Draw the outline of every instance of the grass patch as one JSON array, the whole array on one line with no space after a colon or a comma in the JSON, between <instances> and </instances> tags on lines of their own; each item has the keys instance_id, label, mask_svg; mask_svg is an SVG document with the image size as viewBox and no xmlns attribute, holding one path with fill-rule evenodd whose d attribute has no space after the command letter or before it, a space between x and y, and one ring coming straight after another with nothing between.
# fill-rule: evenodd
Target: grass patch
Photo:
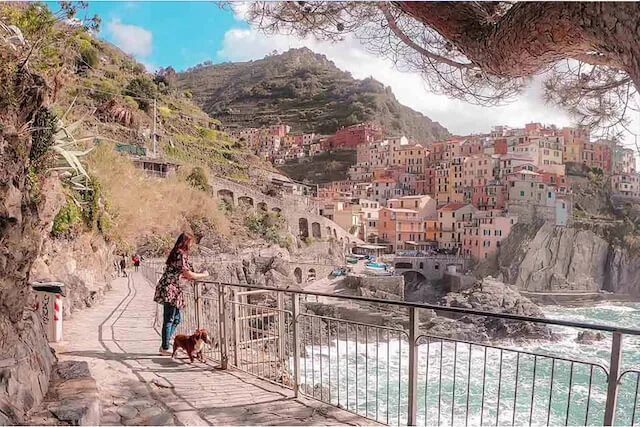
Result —
<instances>
[{"instance_id":1,"label":"grass patch","mask_svg":"<svg viewBox=\"0 0 640 427\"><path fill-rule=\"evenodd\" d=\"M228 229L225 218L219 210L217 200L191 186L181 174L165 179L151 179L142 171L136 168L127 157L116 152L110 144L100 144L88 159L90 171L100 183L102 189L110 201L113 217L110 222L111 232L119 243L123 245L144 241L154 235L163 235L174 234L190 228L190 222L196 217L199 223L205 222L210 225L211 231L216 232Z\"/></svg>"}]
</instances>

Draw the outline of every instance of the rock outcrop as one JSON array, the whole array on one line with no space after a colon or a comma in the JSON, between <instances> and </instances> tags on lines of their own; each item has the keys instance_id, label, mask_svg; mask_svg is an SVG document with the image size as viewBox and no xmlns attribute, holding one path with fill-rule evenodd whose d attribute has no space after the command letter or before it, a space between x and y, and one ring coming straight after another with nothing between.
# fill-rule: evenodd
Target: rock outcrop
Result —
<instances>
[{"instance_id":1,"label":"rock outcrop","mask_svg":"<svg viewBox=\"0 0 640 427\"><path fill-rule=\"evenodd\" d=\"M59 281L65 284L65 290L66 296L64 308L65 317L70 315L72 311L92 306L99 301L106 290L108 290L115 273L114 260L114 245L106 242L102 236L91 233L85 233L74 239L45 239L40 254L32 266L30 275L33 280Z\"/></svg>"},{"instance_id":2,"label":"rock outcrop","mask_svg":"<svg viewBox=\"0 0 640 427\"><path fill-rule=\"evenodd\" d=\"M552 337L551 332L545 325L529 322L525 322L489 317L470 315L458 315L441 311L436 311L436 316L430 315L427 324L429 333L436 336L485 341L492 339L548 339ZM487 277L478 282L473 288L460 292L450 292L441 300L440 305L470 309L502 314L509 314L532 317L544 317L543 313L538 306L522 295L515 289L491 277ZM455 325L451 322L451 318L456 319Z\"/></svg>"},{"instance_id":3,"label":"rock outcrop","mask_svg":"<svg viewBox=\"0 0 640 427\"><path fill-rule=\"evenodd\" d=\"M556 226L546 223L538 228L530 225L518 224L495 258L481 264L475 274L481 276L492 274L496 275L506 282L524 290L535 292L591 292L606 291L640 297L640 255L618 245L609 242L599 235L588 229Z\"/></svg>"},{"instance_id":4,"label":"rock outcrop","mask_svg":"<svg viewBox=\"0 0 640 427\"><path fill-rule=\"evenodd\" d=\"M30 155L33 144L32 135L29 131L29 122L37 116L47 102L48 87L40 76L29 73L26 68L11 67L11 63L16 64L19 59L14 51L0 44L0 56L5 67L0 74L0 413L0 425L13 424L23 421L25 412L41 401L47 390L49 378L55 357L49 347L41 319L34 309L34 294L29 287L29 271L37 253L48 223L53 220L56 201L47 195L50 182L38 180L37 185L29 176Z\"/></svg>"}]
</instances>

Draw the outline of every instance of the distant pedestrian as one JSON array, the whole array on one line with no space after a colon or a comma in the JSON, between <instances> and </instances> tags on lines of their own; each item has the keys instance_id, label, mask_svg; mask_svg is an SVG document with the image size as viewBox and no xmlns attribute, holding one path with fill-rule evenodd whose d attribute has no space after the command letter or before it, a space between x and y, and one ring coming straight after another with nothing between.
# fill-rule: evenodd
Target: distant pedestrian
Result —
<instances>
[{"instance_id":1,"label":"distant pedestrian","mask_svg":"<svg viewBox=\"0 0 640 427\"><path fill-rule=\"evenodd\" d=\"M140 256L137 254L135 254L132 258L132 259L134 266L134 270L137 272L139 268L141 259L140 260Z\"/></svg>"},{"instance_id":2,"label":"distant pedestrian","mask_svg":"<svg viewBox=\"0 0 640 427\"><path fill-rule=\"evenodd\" d=\"M126 260L125 255L122 255L122 257L120 261L120 269L123 275L123 277L127 277L126 266Z\"/></svg>"},{"instance_id":3,"label":"distant pedestrian","mask_svg":"<svg viewBox=\"0 0 640 427\"><path fill-rule=\"evenodd\" d=\"M209 276L208 272L205 270L201 273L196 273L190 270L188 260L189 250L193 240L193 235L186 233L182 233L177 240L167 259L164 272L157 285L155 290L154 301L159 304L163 305L162 343L159 351L160 355L171 355L170 349L170 341L178 325L181 321L181 311L185 305L180 280L181 278L190 279L200 279Z\"/></svg>"}]
</instances>

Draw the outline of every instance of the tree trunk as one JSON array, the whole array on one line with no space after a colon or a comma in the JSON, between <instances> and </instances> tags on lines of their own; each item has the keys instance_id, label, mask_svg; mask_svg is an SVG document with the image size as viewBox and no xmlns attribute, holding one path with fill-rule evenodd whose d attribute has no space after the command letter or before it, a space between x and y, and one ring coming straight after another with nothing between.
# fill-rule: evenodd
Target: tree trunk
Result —
<instances>
[{"instance_id":1,"label":"tree trunk","mask_svg":"<svg viewBox=\"0 0 640 427\"><path fill-rule=\"evenodd\" d=\"M487 12L488 7L471 2L396 2L400 9L434 29L451 42L476 65L492 74L509 78L525 77L533 75L561 60L571 58L598 65L607 65L627 72L640 89L640 45L637 41L640 37L640 3L630 2L593 3L583 2L526 2L514 4L506 13L494 20Z\"/></svg>"}]
</instances>

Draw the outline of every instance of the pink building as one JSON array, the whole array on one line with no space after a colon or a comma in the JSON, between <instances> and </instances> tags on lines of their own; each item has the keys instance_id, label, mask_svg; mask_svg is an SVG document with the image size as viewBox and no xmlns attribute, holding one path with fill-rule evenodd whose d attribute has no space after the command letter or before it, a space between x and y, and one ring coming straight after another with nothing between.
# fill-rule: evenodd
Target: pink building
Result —
<instances>
[{"instance_id":1,"label":"pink building","mask_svg":"<svg viewBox=\"0 0 640 427\"><path fill-rule=\"evenodd\" d=\"M513 216L509 217L499 216L499 211L488 211L481 213L476 213L475 217L464 225L462 236L462 253L473 257L478 260L485 259L490 255L497 252L500 247L502 241L507 238L513 225L517 222L517 218Z\"/></svg>"}]
</instances>

